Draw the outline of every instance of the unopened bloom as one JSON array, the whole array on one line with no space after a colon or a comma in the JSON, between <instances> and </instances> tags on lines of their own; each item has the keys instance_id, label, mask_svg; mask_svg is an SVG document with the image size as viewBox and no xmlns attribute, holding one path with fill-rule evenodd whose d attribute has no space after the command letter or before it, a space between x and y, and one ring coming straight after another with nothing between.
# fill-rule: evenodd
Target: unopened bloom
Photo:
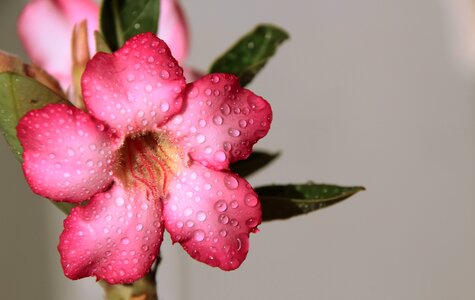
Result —
<instances>
[{"instance_id":1,"label":"unopened bloom","mask_svg":"<svg viewBox=\"0 0 475 300\"><path fill-rule=\"evenodd\" d=\"M89 47L91 54L95 53L94 31L99 29L99 6L94 0L32 0L23 10L18 20L18 32L23 45L33 63L45 69L59 81L64 91L70 86L72 79L72 53L71 46L72 34L74 25L82 21L87 20ZM178 0L162 0L160 6L160 16L158 36L168 44L175 58L181 63L187 55L188 45L188 32L185 18Z\"/></svg>"},{"instance_id":2,"label":"unopened bloom","mask_svg":"<svg viewBox=\"0 0 475 300\"><path fill-rule=\"evenodd\" d=\"M248 252L250 232L255 232L261 221L261 208L257 195L246 180L229 171L229 164L248 157L254 144L268 132L273 114L267 101L248 90L241 88L237 77L227 74L211 74L186 85L182 69L171 55L167 45L151 33L145 33L134 37L113 54L98 53L88 64L83 76L82 89L87 112L66 105L54 104L28 113L21 119L17 128L19 138L24 148L24 174L33 191L52 200L78 203L90 198L86 205L75 207L65 221L58 248L65 275L73 279L94 276L112 283L124 283L131 282L144 276L157 256L165 227L174 242L179 242L192 257L211 266L227 270L235 269L242 263Z\"/></svg>"}]
</instances>

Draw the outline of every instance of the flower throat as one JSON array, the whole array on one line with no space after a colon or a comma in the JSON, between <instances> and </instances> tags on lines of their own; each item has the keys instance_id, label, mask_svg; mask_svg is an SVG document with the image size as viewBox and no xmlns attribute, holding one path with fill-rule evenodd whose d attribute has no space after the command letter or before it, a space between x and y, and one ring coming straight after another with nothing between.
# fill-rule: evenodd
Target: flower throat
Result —
<instances>
[{"instance_id":1,"label":"flower throat","mask_svg":"<svg viewBox=\"0 0 475 300\"><path fill-rule=\"evenodd\" d=\"M167 192L167 185L176 171L181 159L175 146L170 142L164 134L147 132L138 134L131 135L126 138L124 143L119 151L119 158L113 174L122 182L122 184L127 188L143 185L147 191L147 199L157 199L165 197Z\"/></svg>"}]
</instances>

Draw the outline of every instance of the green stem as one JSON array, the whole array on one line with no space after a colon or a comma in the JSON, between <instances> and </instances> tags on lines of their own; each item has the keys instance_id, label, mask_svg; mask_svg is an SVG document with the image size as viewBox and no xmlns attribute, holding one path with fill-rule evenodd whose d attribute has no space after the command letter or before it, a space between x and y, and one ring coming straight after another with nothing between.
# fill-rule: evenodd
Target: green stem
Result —
<instances>
[{"instance_id":1,"label":"green stem","mask_svg":"<svg viewBox=\"0 0 475 300\"><path fill-rule=\"evenodd\" d=\"M160 262L160 257L155 265L153 265L150 272L144 277L130 284L119 284L111 285L104 281L99 281L99 283L103 288L105 292L105 300L158 300L157 291L156 274L158 266Z\"/></svg>"}]
</instances>

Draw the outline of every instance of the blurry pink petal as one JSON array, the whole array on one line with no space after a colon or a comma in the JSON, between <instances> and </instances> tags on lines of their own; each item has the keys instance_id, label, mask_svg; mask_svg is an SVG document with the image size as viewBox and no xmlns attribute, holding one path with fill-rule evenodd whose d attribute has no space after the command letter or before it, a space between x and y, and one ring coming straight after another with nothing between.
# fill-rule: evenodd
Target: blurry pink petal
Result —
<instances>
[{"instance_id":1,"label":"blurry pink petal","mask_svg":"<svg viewBox=\"0 0 475 300\"><path fill-rule=\"evenodd\" d=\"M182 170L171 184L169 198L164 201L164 212L165 226L173 241L181 243L185 250L194 258L211 266L216 266L224 270L232 270L238 268L247 255L249 243L249 234L256 231L258 226L261 222L261 206L256 194L247 181L233 173L213 171L196 163L186 169Z\"/></svg>"},{"instance_id":2,"label":"blurry pink petal","mask_svg":"<svg viewBox=\"0 0 475 300\"><path fill-rule=\"evenodd\" d=\"M112 54L97 53L88 64L82 79L82 85L84 100L91 115L105 122L123 134L155 129L166 121L180 110L182 106L181 92L185 85L182 69L171 55L168 47L164 42L151 33L144 33L136 36L127 41L122 48Z\"/></svg>"},{"instance_id":3,"label":"blurry pink petal","mask_svg":"<svg viewBox=\"0 0 475 300\"><path fill-rule=\"evenodd\" d=\"M178 0L162 0L161 3L159 24L158 37L165 41L170 48L173 56L177 61L181 62L186 58L188 51L188 30L185 17Z\"/></svg>"},{"instance_id":4,"label":"blurry pink petal","mask_svg":"<svg viewBox=\"0 0 475 300\"><path fill-rule=\"evenodd\" d=\"M18 33L28 55L31 59L33 63L42 67L55 77L61 84L64 90L68 87L71 81L71 35L74 24L84 19L88 19L89 46L92 52L95 48L93 36L93 31L98 28L98 16L99 8L93 1L89 0L34 0L25 6L18 20Z\"/></svg>"},{"instance_id":5,"label":"blurry pink petal","mask_svg":"<svg viewBox=\"0 0 475 300\"><path fill-rule=\"evenodd\" d=\"M144 276L150 269L159 252L159 248L163 238L162 213L161 203L147 198L143 190L132 188L125 189L116 184L107 192L98 194L85 207L75 207L64 222L64 230L61 236L58 248L61 255L61 262L66 276L72 279L77 279L89 276L95 276L99 279L103 279L112 284L132 282Z\"/></svg>"},{"instance_id":6,"label":"blurry pink petal","mask_svg":"<svg viewBox=\"0 0 475 300\"><path fill-rule=\"evenodd\" d=\"M79 109L62 104L53 104L38 110L30 111L20 121L17 127L18 137L24 149L23 157L24 161L23 168L26 178L33 191L38 194L56 201L79 202L86 200L95 194L108 188L112 182L112 138L104 129L103 125L89 115Z\"/></svg>"},{"instance_id":7,"label":"blurry pink petal","mask_svg":"<svg viewBox=\"0 0 475 300\"><path fill-rule=\"evenodd\" d=\"M252 147L258 140L266 135L269 129L272 118L272 111L267 101L248 90L240 87L237 77L227 74L210 74L195 82L188 84L186 92L186 103L185 111L173 118L165 127L176 140L180 144L189 149L191 157L204 165L217 169L227 168L228 164L248 157L252 151Z\"/></svg>"}]
</instances>

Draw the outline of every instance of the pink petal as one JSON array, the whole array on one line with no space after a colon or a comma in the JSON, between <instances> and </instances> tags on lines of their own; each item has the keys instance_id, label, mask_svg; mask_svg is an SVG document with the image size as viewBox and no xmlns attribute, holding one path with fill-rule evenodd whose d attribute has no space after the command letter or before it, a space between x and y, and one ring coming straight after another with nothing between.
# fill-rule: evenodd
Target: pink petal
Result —
<instances>
[{"instance_id":1,"label":"pink petal","mask_svg":"<svg viewBox=\"0 0 475 300\"><path fill-rule=\"evenodd\" d=\"M170 48L173 55L180 63L186 58L188 51L188 29L185 16L178 0L162 0L160 4L161 5L158 36L165 41Z\"/></svg>"},{"instance_id":2,"label":"pink petal","mask_svg":"<svg viewBox=\"0 0 475 300\"><path fill-rule=\"evenodd\" d=\"M74 208L64 222L64 230L61 235L58 249L61 256L61 261L65 275L72 279L76 279L91 276L106 280L109 284L130 283L144 276L149 270L158 255L160 245L163 238L163 226L161 226L161 203L155 199L148 199L142 189L126 189L116 184L108 192L97 194L87 206Z\"/></svg>"},{"instance_id":3,"label":"pink petal","mask_svg":"<svg viewBox=\"0 0 475 300\"><path fill-rule=\"evenodd\" d=\"M24 160L23 167L26 179L34 192L40 195L57 201L78 202L86 200L93 195L108 188L112 182L113 158L112 154L113 146L111 137L102 124L77 108L61 104L52 104L38 110L31 111L24 116L19 122L17 129L19 139L24 149L23 156Z\"/></svg>"},{"instance_id":4,"label":"pink petal","mask_svg":"<svg viewBox=\"0 0 475 300\"><path fill-rule=\"evenodd\" d=\"M186 169L181 171L171 184L169 199L164 202L164 209L165 227L169 232L173 241L181 243L185 250L194 258L211 266L217 266L224 270L234 270L243 262L247 254L249 246L249 232L257 232L257 227L261 222L261 206L256 194L247 181L233 173L213 171L196 163Z\"/></svg>"},{"instance_id":5,"label":"pink petal","mask_svg":"<svg viewBox=\"0 0 475 300\"><path fill-rule=\"evenodd\" d=\"M93 1L87 0L63 0L59 1L45 0L34 0L25 6L18 20L18 33L28 55L31 59L33 63L42 67L59 80L63 89L65 89L71 84L71 35L74 24L84 19L88 19L89 39L91 50L95 49L93 37L93 31L98 28L98 7Z\"/></svg>"},{"instance_id":6,"label":"pink petal","mask_svg":"<svg viewBox=\"0 0 475 300\"><path fill-rule=\"evenodd\" d=\"M112 54L97 53L88 64L82 78L82 84L84 100L90 113L97 118L107 123L120 132L124 134L149 130L154 130L181 109L182 105L181 92L185 85L182 69L171 55L169 49L165 43L151 33L144 33L136 36L127 41L122 48Z\"/></svg>"},{"instance_id":7,"label":"pink petal","mask_svg":"<svg viewBox=\"0 0 475 300\"><path fill-rule=\"evenodd\" d=\"M204 165L219 169L227 168L228 164L248 157L252 151L252 147L258 140L266 135L269 129L272 118L272 111L267 101L248 90L240 87L237 77L227 74L210 74L187 86L186 107L184 112L174 117L165 127L178 143L189 149L191 157Z\"/></svg>"}]
</instances>

